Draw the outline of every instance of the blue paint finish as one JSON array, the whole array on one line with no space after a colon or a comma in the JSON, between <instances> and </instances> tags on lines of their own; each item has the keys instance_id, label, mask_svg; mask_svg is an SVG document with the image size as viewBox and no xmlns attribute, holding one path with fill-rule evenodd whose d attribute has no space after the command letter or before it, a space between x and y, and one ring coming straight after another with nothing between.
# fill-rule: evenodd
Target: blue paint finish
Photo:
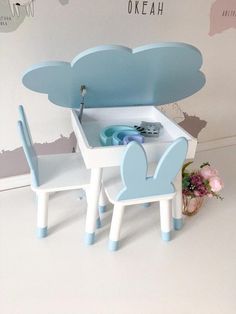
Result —
<instances>
[{"instance_id":1,"label":"blue paint finish","mask_svg":"<svg viewBox=\"0 0 236 314\"><path fill-rule=\"evenodd\" d=\"M133 49L126 47L115 45L99 46L85 51L79 54L71 63L54 61L39 64L32 67L24 73L22 81L27 88L36 92L48 94L48 99L53 103L60 106L72 108L78 108L82 100L80 92L80 86L85 84L87 91L85 98L85 106L89 108L102 107L115 107L145 105L161 105L175 102L190 96L200 90L205 85L205 78L203 73L199 70L202 64L202 57L200 51L193 46L183 43L159 43L140 47Z\"/></svg>"},{"instance_id":2,"label":"blue paint finish","mask_svg":"<svg viewBox=\"0 0 236 314\"><path fill-rule=\"evenodd\" d=\"M48 235L48 231L47 227L43 227L45 228L37 228L37 237L39 238L43 238L47 236Z\"/></svg>"},{"instance_id":3,"label":"blue paint finish","mask_svg":"<svg viewBox=\"0 0 236 314\"><path fill-rule=\"evenodd\" d=\"M144 135L143 137L140 133L139 135L132 135L130 136L128 135L123 138L123 144L126 145L130 142L132 141L136 141L141 144L144 143Z\"/></svg>"},{"instance_id":4,"label":"blue paint finish","mask_svg":"<svg viewBox=\"0 0 236 314\"><path fill-rule=\"evenodd\" d=\"M136 198L142 198L146 191L140 193L146 181L147 169L147 158L143 146L134 141L133 141L128 144L125 152L123 158L121 165L121 175L124 187L124 189L117 195L117 200L122 200Z\"/></svg>"},{"instance_id":5,"label":"blue paint finish","mask_svg":"<svg viewBox=\"0 0 236 314\"><path fill-rule=\"evenodd\" d=\"M161 236L163 241L170 241L171 239L171 231L169 232L161 232Z\"/></svg>"},{"instance_id":6,"label":"blue paint finish","mask_svg":"<svg viewBox=\"0 0 236 314\"><path fill-rule=\"evenodd\" d=\"M36 187L39 186L39 180L38 165L38 161L36 153L33 146L31 142L29 142L29 135L25 132L27 132L27 130L23 125L22 121L18 121L18 129L20 136L21 141L26 158L31 171L31 174L32 186Z\"/></svg>"},{"instance_id":7,"label":"blue paint finish","mask_svg":"<svg viewBox=\"0 0 236 314\"><path fill-rule=\"evenodd\" d=\"M173 218L173 226L175 230L181 230L183 226L183 218L180 218L176 219L178 218Z\"/></svg>"},{"instance_id":8,"label":"blue paint finish","mask_svg":"<svg viewBox=\"0 0 236 314\"><path fill-rule=\"evenodd\" d=\"M27 144L33 146L33 143L31 134L30 130L26 116L23 105L19 105L18 110L20 121L22 122L27 141Z\"/></svg>"},{"instance_id":9,"label":"blue paint finish","mask_svg":"<svg viewBox=\"0 0 236 314\"><path fill-rule=\"evenodd\" d=\"M100 135L99 133L101 143L105 146L112 146L113 144L113 137L114 133L123 131L131 131L135 132L136 130L135 128L127 125L111 125L101 130Z\"/></svg>"},{"instance_id":10,"label":"blue paint finish","mask_svg":"<svg viewBox=\"0 0 236 314\"><path fill-rule=\"evenodd\" d=\"M147 177L147 170L148 166L146 153L142 145L134 141L129 143L123 157L121 168L121 175L124 188L117 194L117 200L125 200L146 197L173 193L175 190L172 182L181 168L186 157L188 145L187 141L184 137L180 137L168 146L158 163L153 177Z\"/></svg>"},{"instance_id":11,"label":"blue paint finish","mask_svg":"<svg viewBox=\"0 0 236 314\"><path fill-rule=\"evenodd\" d=\"M128 136L137 136L141 133L135 130L127 130L125 131L119 131L114 133L112 137L112 141L113 145L123 145L123 139Z\"/></svg>"},{"instance_id":12,"label":"blue paint finish","mask_svg":"<svg viewBox=\"0 0 236 314\"><path fill-rule=\"evenodd\" d=\"M108 247L109 250L112 251L117 251L119 248L119 241L115 241L109 240Z\"/></svg>"},{"instance_id":13,"label":"blue paint finish","mask_svg":"<svg viewBox=\"0 0 236 314\"><path fill-rule=\"evenodd\" d=\"M96 221L96 228L99 228L97 229L101 228L102 224L101 223L100 217L98 217Z\"/></svg>"},{"instance_id":14,"label":"blue paint finish","mask_svg":"<svg viewBox=\"0 0 236 314\"><path fill-rule=\"evenodd\" d=\"M106 205L102 206L100 206L98 207L99 213L105 213L106 211Z\"/></svg>"},{"instance_id":15,"label":"blue paint finish","mask_svg":"<svg viewBox=\"0 0 236 314\"><path fill-rule=\"evenodd\" d=\"M94 244L95 240L95 233L85 233L85 238L84 240L86 245L90 245Z\"/></svg>"}]
</instances>

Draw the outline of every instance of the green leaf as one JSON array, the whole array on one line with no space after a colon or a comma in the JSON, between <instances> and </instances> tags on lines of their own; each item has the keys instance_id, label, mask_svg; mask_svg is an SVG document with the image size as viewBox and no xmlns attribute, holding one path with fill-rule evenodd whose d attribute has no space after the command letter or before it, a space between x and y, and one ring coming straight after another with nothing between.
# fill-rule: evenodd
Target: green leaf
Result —
<instances>
[{"instance_id":1,"label":"green leaf","mask_svg":"<svg viewBox=\"0 0 236 314\"><path fill-rule=\"evenodd\" d=\"M190 183L189 178L184 178L182 181L182 187L184 188L188 187Z\"/></svg>"}]
</instances>

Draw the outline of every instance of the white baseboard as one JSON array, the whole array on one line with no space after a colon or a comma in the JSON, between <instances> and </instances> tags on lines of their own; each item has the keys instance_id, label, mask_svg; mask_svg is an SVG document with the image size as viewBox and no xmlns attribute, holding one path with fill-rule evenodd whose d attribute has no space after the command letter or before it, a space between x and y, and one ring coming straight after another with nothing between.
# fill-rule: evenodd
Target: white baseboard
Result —
<instances>
[{"instance_id":1,"label":"white baseboard","mask_svg":"<svg viewBox=\"0 0 236 314\"><path fill-rule=\"evenodd\" d=\"M30 185L30 174L26 174L24 175L14 176L0 179L0 191L17 188Z\"/></svg>"},{"instance_id":2,"label":"white baseboard","mask_svg":"<svg viewBox=\"0 0 236 314\"><path fill-rule=\"evenodd\" d=\"M222 138L218 139L204 142L199 142L197 146L197 152L199 152L211 150L225 147L230 146L236 145L236 135L231 137ZM31 175L27 174L26 175L22 175L5 178L0 179L0 191L16 188L17 188L30 185L30 176Z\"/></svg>"},{"instance_id":3,"label":"white baseboard","mask_svg":"<svg viewBox=\"0 0 236 314\"><path fill-rule=\"evenodd\" d=\"M198 152L211 150L225 147L230 146L236 145L236 136L233 136L229 137L221 138L214 140L212 140L204 142L199 142L197 146L197 150Z\"/></svg>"}]
</instances>

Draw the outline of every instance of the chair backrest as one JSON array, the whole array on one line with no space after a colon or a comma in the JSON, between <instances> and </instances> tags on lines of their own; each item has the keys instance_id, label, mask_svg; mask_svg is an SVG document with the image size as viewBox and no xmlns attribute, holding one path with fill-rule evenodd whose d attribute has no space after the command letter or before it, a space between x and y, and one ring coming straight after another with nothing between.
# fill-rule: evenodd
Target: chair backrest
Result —
<instances>
[{"instance_id":1,"label":"chair backrest","mask_svg":"<svg viewBox=\"0 0 236 314\"><path fill-rule=\"evenodd\" d=\"M31 134L29 126L25 112L23 105L19 105L18 109L19 117L20 121L22 121L23 126L27 140L28 145L33 145L32 137Z\"/></svg>"},{"instance_id":2,"label":"chair backrest","mask_svg":"<svg viewBox=\"0 0 236 314\"><path fill-rule=\"evenodd\" d=\"M117 195L117 200L124 200L142 198L157 195L169 194L175 192L173 181L180 170L186 158L188 143L184 137L178 138L172 143L167 148L161 157L158 163L153 177L147 177L148 163L145 151L142 145L134 141L129 143L125 152L121 166L121 175L124 187Z\"/></svg>"},{"instance_id":3,"label":"chair backrest","mask_svg":"<svg viewBox=\"0 0 236 314\"><path fill-rule=\"evenodd\" d=\"M27 127L25 127L24 123L22 121L18 121L18 128L22 145L27 161L31 171L32 186L36 187L39 186L39 180L38 161L37 156L31 140L31 138L28 132L29 128L27 123Z\"/></svg>"}]
</instances>

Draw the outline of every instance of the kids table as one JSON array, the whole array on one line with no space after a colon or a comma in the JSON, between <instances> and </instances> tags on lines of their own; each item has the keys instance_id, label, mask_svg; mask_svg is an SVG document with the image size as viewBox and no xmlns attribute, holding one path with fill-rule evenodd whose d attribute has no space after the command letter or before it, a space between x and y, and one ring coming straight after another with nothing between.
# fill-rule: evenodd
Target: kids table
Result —
<instances>
[{"instance_id":1,"label":"kids table","mask_svg":"<svg viewBox=\"0 0 236 314\"><path fill-rule=\"evenodd\" d=\"M187 159L193 159L198 141L158 110L155 106L171 103L192 95L203 87L205 80L203 73L199 70L202 64L202 59L200 51L191 45L180 43L159 43L136 48L132 50L126 47L113 45L95 47L79 54L71 63L54 61L37 65L27 71L23 77L23 84L30 89L39 92L48 94L49 100L55 104L61 106L71 108L72 124L86 167L91 169L91 175L86 222L86 235L87 243L91 244L94 242L99 195L102 181L102 168L120 165L125 146L121 145L115 146L102 146L98 135L102 129L110 125L139 125L141 121L160 122L163 126L159 137L145 137L144 147L149 163L156 162L167 146L178 137L184 136L188 141ZM182 219L181 209L182 205L182 194L181 173L176 178L175 186L177 194L173 210L174 226L177 230L181 227Z\"/></svg>"}]
</instances>

